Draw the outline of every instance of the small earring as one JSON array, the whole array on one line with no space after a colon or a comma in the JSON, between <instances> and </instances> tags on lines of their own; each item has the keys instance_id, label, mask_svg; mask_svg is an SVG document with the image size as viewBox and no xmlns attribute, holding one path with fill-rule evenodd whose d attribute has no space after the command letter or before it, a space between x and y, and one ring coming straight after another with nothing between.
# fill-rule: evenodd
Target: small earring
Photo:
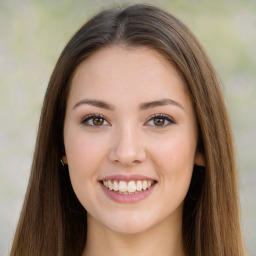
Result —
<instances>
[{"instance_id":1,"label":"small earring","mask_svg":"<svg viewBox=\"0 0 256 256\"><path fill-rule=\"evenodd\" d=\"M60 161L63 167L65 167L65 165L61 157L60 160Z\"/></svg>"}]
</instances>

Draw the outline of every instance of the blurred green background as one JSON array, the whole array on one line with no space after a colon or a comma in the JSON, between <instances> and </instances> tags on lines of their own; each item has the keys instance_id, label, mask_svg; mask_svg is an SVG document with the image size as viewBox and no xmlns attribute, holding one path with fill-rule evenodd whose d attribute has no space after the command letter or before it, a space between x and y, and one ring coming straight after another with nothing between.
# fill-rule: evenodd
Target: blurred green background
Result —
<instances>
[{"instance_id":1,"label":"blurred green background","mask_svg":"<svg viewBox=\"0 0 256 256\"><path fill-rule=\"evenodd\" d=\"M0 256L8 255L24 196L30 169L38 121L45 90L51 73L58 57L64 46L77 29L90 17L105 7L141 2L143 1L79 0L75 1L69 0L33 0L0 0L0 148ZM221 79L227 104L231 117L235 135L238 158L243 232L248 255L256 255L256 160L256 60L256 0L160 0L158 1L144 1L144 3L152 3L166 9L179 18L190 27L207 51Z\"/></svg>"}]
</instances>

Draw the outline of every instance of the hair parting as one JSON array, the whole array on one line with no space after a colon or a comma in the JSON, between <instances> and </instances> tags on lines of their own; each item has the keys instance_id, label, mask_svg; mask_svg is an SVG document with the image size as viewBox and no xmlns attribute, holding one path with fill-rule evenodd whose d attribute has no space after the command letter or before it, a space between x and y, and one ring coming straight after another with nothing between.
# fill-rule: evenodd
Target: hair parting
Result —
<instances>
[{"instance_id":1,"label":"hair parting","mask_svg":"<svg viewBox=\"0 0 256 256\"><path fill-rule=\"evenodd\" d=\"M29 183L11 251L11 256L63 255L81 255L86 241L86 211L76 197L72 188L67 167L63 168L59 160L64 151L63 129L66 107L71 81L75 71L79 64L101 48L115 46L131 48L148 47L160 53L176 67L185 82L195 110L200 138L199 149L204 153L206 167L195 166L189 191L185 199L183 214L183 242L186 255L195 256L215 255L222 256L245 256L240 227L238 182L232 131L226 108L216 73L211 63L200 44L187 27L172 15L156 7L147 5L134 5L129 7L104 10L92 18L80 28L68 43L61 54L50 79L43 104Z\"/></svg>"}]
</instances>

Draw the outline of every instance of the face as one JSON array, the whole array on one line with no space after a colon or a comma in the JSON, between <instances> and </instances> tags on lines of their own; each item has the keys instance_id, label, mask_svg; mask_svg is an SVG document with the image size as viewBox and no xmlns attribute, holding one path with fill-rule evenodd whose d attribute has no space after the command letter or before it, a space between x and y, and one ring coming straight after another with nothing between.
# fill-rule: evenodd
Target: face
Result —
<instances>
[{"instance_id":1,"label":"face","mask_svg":"<svg viewBox=\"0 0 256 256\"><path fill-rule=\"evenodd\" d=\"M88 223L93 223L99 227L116 232L131 234L142 232L165 223L170 225L181 221L183 202L190 184L194 163L200 164L201 156L197 151L197 126L192 104L185 87L184 83L175 68L156 51L146 48L129 49L119 46L114 46L101 49L86 60L78 67L73 78L67 105L64 127L64 141L66 154L63 159L68 164L72 186L78 198L88 213Z\"/></svg>"}]
</instances>

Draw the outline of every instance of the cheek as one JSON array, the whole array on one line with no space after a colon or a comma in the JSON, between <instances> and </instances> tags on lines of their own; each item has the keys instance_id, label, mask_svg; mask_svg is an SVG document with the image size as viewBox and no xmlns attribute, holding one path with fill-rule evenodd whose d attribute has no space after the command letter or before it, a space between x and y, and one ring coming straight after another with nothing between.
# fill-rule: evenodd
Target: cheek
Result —
<instances>
[{"instance_id":1,"label":"cheek","mask_svg":"<svg viewBox=\"0 0 256 256\"><path fill-rule=\"evenodd\" d=\"M99 165L100 159L100 153L98 148L89 137L85 138L78 133L72 137L69 133L67 137L66 135L65 146L68 163L68 166L71 183L74 191L78 199L86 210L86 206L90 205L90 199L92 196L93 186L97 181L97 169Z\"/></svg>"},{"instance_id":2,"label":"cheek","mask_svg":"<svg viewBox=\"0 0 256 256\"><path fill-rule=\"evenodd\" d=\"M68 165L73 168L71 169L89 172L94 168L95 168L102 158L106 151L105 148L106 143L104 143L104 138L92 136L88 136L83 130L79 130L74 132L69 132L68 129L65 138L65 148L68 161Z\"/></svg>"},{"instance_id":3,"label":"cheek","mask_svg":"<svg viewBox=\"0 0 256 256\"><path fill-rule=\"evenodd\" d=\"M167 167L176 166L182 166L188 164L188 165L193 167L196 148L196 144L194 141L190 140L185 140L177 136L174 138L167 138L163 140L157 142L151 143L150 152L152 153L150 153L152 157L157 163Z\"/></svg>"},{"instance_id":4,"label":"cheek","mask_svg":"<svg viewBox=\"0 0 256 256\"><path fill-rule=\"evenodd\" d=\"M102 139L97 139L92 136L86 135L84 131L74 130L68 130L67 128L65 136L65 147L69 170L70 177L73 188L77 196L82 203L87 200L83 195L90 195L92 188L92 184L95 184L97 181L97 173L102 163L106 151L104 147L99 145L106 145L106 143L102 143Z\"/></svg>"},{"instance_id":5,"label":"cheek","mask_svg":"<svg viewBox=\"0 0 256 256\"><path fill-rule=\"evenodd\" d=\"M151 147L151 157L157 169L159 177L163 182L165 189L172 190L172 193L186 193L190 184L192 174L194 165L194 159L196 147L196 143L192 140L183 140L177 136L175 138L166 140L152 145L156 145L153 147Z\"/></svg>"}]
</instances>

